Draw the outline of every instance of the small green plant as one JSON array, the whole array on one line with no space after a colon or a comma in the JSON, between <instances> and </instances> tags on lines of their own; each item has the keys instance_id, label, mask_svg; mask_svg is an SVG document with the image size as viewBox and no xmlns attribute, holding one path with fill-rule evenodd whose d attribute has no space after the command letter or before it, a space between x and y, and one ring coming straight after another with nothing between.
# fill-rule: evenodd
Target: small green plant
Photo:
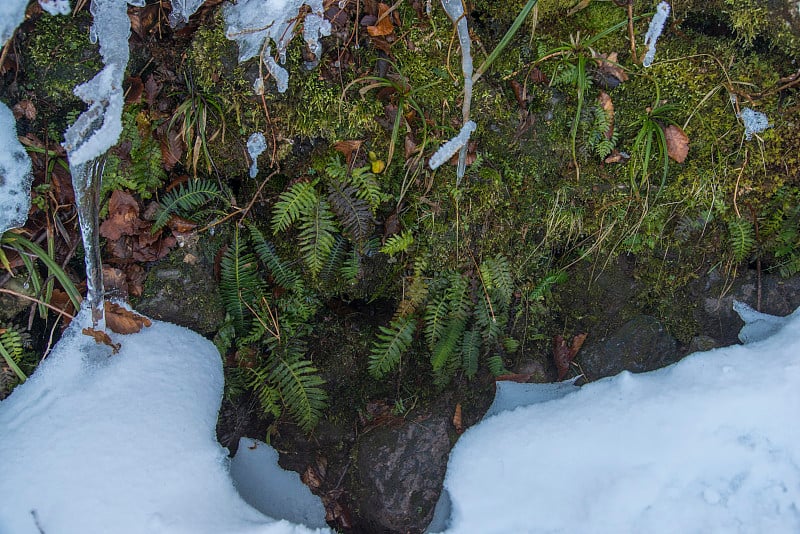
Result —
<instances>
[{"instance_id":1,"label":"small green plant","mask_svg":"<svg viewBox=\"0 0 800 534\"><path fill-rule=\"evenodd\" d=\"M729 245L735 263L740 263L749 256L753 249L755 244L755 232L751 222L742 218L737 218L728 222Z\"/></svg>"},{"instance_id":2,"label":"small green plant","mask_svg":"<svg viewBox=\"0 0 800 534\"><path fill-rule=\"evenodd\" d=\"M633 191L639 191L650 186L650 169L651 161L654 156L661 166L661 176L660 187L665 186L669 167L669 160L667 143L664 129L665 125L679 125L672 117L679 108L674 104L660 104L649 108L637 118L633 125L633 129L638 129L630 150L631 158L628 165L630 184ZM659 93L657 90L655 102L659 102Z\"/></svg>"},{"instance_id":3,"label":"small green plant","mask_svg":"<svg viewBox=\"0 0 800 534\"><path fill-rule=\"evenodd\" d=\"M177 215L189 219L193 219L197 217L199 209L209 202L222 196L219 187L214 181L200 179L188 181L164 195L161 199L155 220L152 227L152 232L155 233L166 225L172 215Z\"/></svg>"},{"instance_id":4,"label":"small green plant","mask_svg":"<svg viewBox=\"0 0 800 534\"><path fill-rule=\"evenodd\" d=\"M24 346L23 335L18 329L13 326L7 325L0 325L0 354L8 366L17 376L22 383L28 378L18 365L24 353Z\"/></svg>"}]
</instances>

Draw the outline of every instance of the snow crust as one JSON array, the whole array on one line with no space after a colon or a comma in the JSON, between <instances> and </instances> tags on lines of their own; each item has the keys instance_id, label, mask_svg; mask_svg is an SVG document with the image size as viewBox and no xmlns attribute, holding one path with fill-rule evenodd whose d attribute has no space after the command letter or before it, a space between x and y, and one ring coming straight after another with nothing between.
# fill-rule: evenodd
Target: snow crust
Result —
<instances>
[{"instance_id":1,"label":"snow crust","mask_svg":"<svg viewBox=\"0 0 800 534\"><path fill-rule=\"evenodd\" d=\"M69 0L39 0L39 3L42 8L51 15L66 15L70 14L71 10L70 4Z\"/></svg>"},{"instance_id":2,"label":"snow crust","mask_svg":"<svg viewBox=\"0 0 800 534\"><path fill-rule=\"evenodd\" d=\"M300 9L305 4L312 9L305 17L303 25L304 40L317 60L305 63L307 68L314 68L321 57L322 46L319 41L322 36L331 35L331 24L324 17L324 8L322 0L241 0L236 3L225 3L222 9L226 27L226 37L237 42L239 49L239 63L259 55L270 74L275 78L278 91L284 93L288 87L288 72L278 63L285 63L287 46L293 36ZM277 54L273 56L271 43L275 44ZM258 94L258 85L253 87Z\"/></svg>"},{"instance_id":3,"label":"snow crust","mask_svg":"<svg viewBox=\"0 0 800 534\"><path fill-rule=\"evenodd\" d=\"M252 162L249 171L250 178L255 178L258 173L258 167L257 160L258 156L266 150L266 141L262 132L256 132L251 134L247 142L247 150Z\"/></svg>"},{"instance_id":4,"label":"snow crust","mask_svg":"<svg viewBox=\"0 0 800 534\"><path fill-rule=\"evenodd\" d=\"M237 493L229 477L226 451L215 440L215 426L223 388L222 362L214 344L187 329L158 321L139 333L127 336L111 334L113 341L123 345L117 355L80 332L92 322L85 308L52 352L31 377L0 404L0 456L3 460L3 474L0 480L0 532L17 534L38 533L182 533L191 534L246 533L298 534L318 531L269 518L252 508Z\"/></svg>"},{"instance_id":5,"label":"snow crust","mask_svg":"<svg viewBox=\"0 0 800 534\"><path fill-rule=\"evenodd\" d=\"M741 119L745 127L745 136L746 140L751 140L753 135L760 133L771 127L768 118L764 113L756 111L750 108L743 108L737 117Z\"/></svg>"},{"instance_id":6,"label":"snow crust","mask_svg":"<svg viewBox=\"0 0 800 534\"><path fill-rule=\"evenodd\" d=\"M24 225L27 218L31 203L30 190L32 178L31 170L32 166L30 158L17 137L16 130L16 123L11 110L4 104L0 102L0 235L9 229Z\"/></svg>"},{"instance_id":7,"label":"snow crust","mask_svg":"<svg viewBox=\"0 0 800 534\"><path fill-rule=\"evenodd\" d=\"M0 46L4 46L7 41L13 36L14 32L19 25L23 21L28 2L28 0L3 0L0 3Z\"/></svg>"},{"instance_id":8,"label":"snow crust","mask_svg":"<svg viewBox=\"0 0 800 534\"><path fill-rule=\"evenodd\" d=\"M595 382L555 399L538 398L534 404L493 415L464 434L451 454L445 484L453 508L448 533L610 533L627 532L670 533L784 533L800 531L800 427L797 423L800 389L800 310L783 319L741 308L746 325L742 332L751 343L698 353L659 371L635 375L627 372Z\"/></svg>"}]
</instances>

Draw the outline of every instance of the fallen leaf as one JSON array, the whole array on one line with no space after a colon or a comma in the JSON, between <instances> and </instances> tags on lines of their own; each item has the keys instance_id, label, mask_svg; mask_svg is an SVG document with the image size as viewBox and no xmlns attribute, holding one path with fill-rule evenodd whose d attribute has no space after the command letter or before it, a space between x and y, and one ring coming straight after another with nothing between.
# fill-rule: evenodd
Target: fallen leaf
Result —
<instances>
[{"instance_id":1,"label":"fallen leaf","mask_svg":"<svg viewBox=\"0 0 800 534\"><path fill-rule=\"evenodd\" d=\"M301 481L312 490L316 490L320 488L323 482L323 478L318 471L313 465L309 465L301 476Z\"/></svg>"},{"instance_id":2,"label":"fallen leaf","mask_svg":"<svg viewBox=\"0 0 800 534\"><path fill-rule=\"evenodd\" d=\"M56 308L70 315L75 315L75 310L71 300L66 292L58 288L54 288L51 295L50 304ZM63 315L62 318L64 327L68 326L72 320L68 315Z\"/></svg>"},{"instance_id":3,"label":"fallen leaf","mask_svg":"<svg viewBox=\"0 0 800 534\"><path fill-rule=\"evenodd\" d=\"M370 36L375 37L390 35L395 31L390 17L388 13L389 9L389 6L381 2L378 6L378 17L376 23L367 27L367 30Z\"/></svg>"},{"instance_id":4,"label":"fallen leaf","mask_svg":"<svg viewBox=\"0 0 800 534\"><path fill-rule=\"evenodd\" d=\"M355 155L362 145L364 141L362 140L345 140L334 143L333 148L344 155L348 166L352 164L352 161Z\"/></svg>"},{"instance_id":5,"label":"fallen leaf","mask_svg":"<svg viewBox=\"0 0 800 534\"><path fill-rule=\"evenodd\" d=\"M149 327L152 323L148 318L130 311L123 307L105 300L105 318L107 327L112 331L119 334L130 334L139 332L144 327Z\"/></svg>"},{"instance_id":6,"label":"fallen leaf","mask_svg":"<svg viewBox=\"0 0 800 534\"><path fill-rule=\"evenodd\" d=\"M176 234L186 234L196 229L198 224L190 220L173 215L170 218L167 223L168 227Z\"/></svg>"},{"instance_id":7,"label":"fallen leaf","mask_svg":"<svg viewBox=\"0 0 800 534\"><path fill-rule=\"evenodd\" d=\"M689 147L689 139L685 132L677 125L669 124L664 130L666 141L668 156L678 163L683 163L688 155Z\"/></svg>"},{"instance_id":8,"label":"fallen leaf","mask_svg":"<svg viewBox=\"0 0 800 534\"><path fill-rule=\"evenodd\" d=\"M495 377L495 382L504 381L510 381L518 383L525 383L529 382L533 375L530 372L525 374L509 374L499 375Z\"/></svg>"},{"instance_id":9,"label":"fallen leaf","mask_svg":"<svg viewBox=\"0 0 800 534\"><path fill-rule=\"evenodd\" d=\"M139 208L138 204L132 195L120 190L114 190L109 201L109 212L108 217L100 226L100 235L111 240L118 240L124 235L133 235L138 231L139 213Z\"/></svg>"},{"instance_id":10,"label":"fallen leaf","mask_svg":"<svg viewBox=\"0 0 800 534\"><path fill-rule=\"evenodd\" d=\"M409 158L417 151L418 145L413 139L410 134L406 134L404 141L404 155L405 159Z\"/></svg>"},{"instance_id":11,"label":"fallen leaf","mask_svg":"<svg viewBox=\"0 0 800 534\"><path fill-rule=\"evenodd\" d=\"M525 91L523 85L516 81L512 79L509 83L515 96L515 97L520 108L527 109L527 104L525 95Z\"/></svg>"},{"instance_id":12,"label":"fallen leaf","mask_svg":"<svg viewBox=\"0 0 800 534\"><path fill-rule=\"evenodd\" d=\"M12 109L13 114L16 119L19 119L23 117L31 121L36 119L37 113L36 107L34 105L31 101L26 99L18 102Z\"/></svg>"},{"instance_id":13,"label":"fallen leaf","mask_svg":"<svg viewBox=\"0 0 800 534\"><path fill-rule=\"evenodd\" d=\"M112 348L112 353L114 354L118 353L119 349L121 348L121 344L117 344L113 343L111 339L107 333L101 330L97 330L93 328L84 328L82 331L83 334L94 338L97 343L106 345Z\"/></svg>"},{"instance_id":14,"label":"fallen leaf","mask_svg":"<svg viewBox=\"0 0 800 534\"><path fill-rule=\"evenodd\" d=\"M604 163L608 164L624 162L628 160L630 156L623 153L616 149L614 149L610 155L604 159Z\"/></svg>"},{"instance_id":15,"label":"fallen leaf","mask_svg":"<svg viewBox=\"0 0 800 534\"><path fill-rule=\"evenodd\" d=\"M616 52L608 54L601 54L593 53L593 57L597 63L596 77L599 85L607 89L615 89L619 84L628 80L628 75L618 63L618 56Z\"/></svg>"},{"instance_id":16,"label":"fallen leaf","mask_svg":"<svg viewBox=\"0 0 800 534\"><path fill-rule=\"evenodd\" d=\"M104 289L111 296L124 299L128 297L128 291L127 276L123 270L106 265L103 265L102 273Z\"/></svg>"},{"instance_id":17,"label":"fallen leaf","mask_svg":"<svg viewBox=\"0 0 800 534\"><path fill-rule=\"evenodd\" d=\"M151 110L155 108L154 104L157 97L161 89L162 85L157 82L152 74L145 81L144 87L146 95L148 106Z\"/></svg>"},{"instance_id":18,"label":"fallen leaf","mask_svg":"<svg viewBox=\"0 0 800 534\"><path fill-rule=\"evenodd\" d=\"M125 272L127 280L127 284L129 295L136 297L140 297L143 292L143 285L146 275L144 268L138 264L132 263L125 267Z\"/></svg>"},{"instance_id":19,"label":"fallen leaf","mask_svg":"<svg viewBox=\"0 0 800 534\"><path fill-rule=\"evenodd\" d=\"M460 403L457 403L455 409L452 421L456 431L459 434L463 433L464 429L462 419L462 407Z\"/></svg>"},{"instance_id":20,"label":"fallen leaf","mask_svg":"<svg viewBox=\"0 0 800 534\"><path fill-rule=\"evenodd\" d=\"M125 104L138 104L141 100L144 90L144 85L140 77L134 76L127 79L128 88L125 93Z\"/></svg>"},{"instance_id":21,"label":"fallen leaf","mask_svg":"<svg viewBox=\"0 0 800 534\"><path fill-rule=\"evenodd\" d=\"M564 380L569 371L570 365L580 349L586 338L587 334L583 333L573 337L571 345L568 346L565 339L560 335L553 336L553 347L554 359L558 373L558 381Z\"/></svg>"}]
</instances>

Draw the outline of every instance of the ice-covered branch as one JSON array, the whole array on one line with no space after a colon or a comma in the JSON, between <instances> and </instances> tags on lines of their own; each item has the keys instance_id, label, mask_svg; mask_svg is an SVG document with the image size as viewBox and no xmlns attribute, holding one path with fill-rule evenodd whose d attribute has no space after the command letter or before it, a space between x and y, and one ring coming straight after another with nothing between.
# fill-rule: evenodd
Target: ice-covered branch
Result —
<instances>
[{"instance_id":1,"label":"ice-covered branch","mask_svg":"<svg viewBox=\"0 0 800 534\"><path fill-rule=\"evenodd\" d=\"M458 151L466 147L471 134L476 128L476 124L472 121L468 121L461 129L458 135L448 141L438 149L436 153L429 159L429 167L434 170L450 159Z\"/></svg>"},{"instance_id":2,"label":"ice-covered branch","mask_svg":"<svg viewBox=\"0 0 800 534\"><path fill-rule=\"evenodd\" d=\"M288 87L288 72L278 63L285 63L287 46L293 36L300 9L305 4L312 9L305 17L303 35L306 43L315 56L316 61L307 63L306 68L314 68L321 57L322 49L319 39L330 34L332 25L324 18L324 8L322 0L241 0L237 3L226 3L223 7L223 15L226 25L226 37L237 42L239 49L239 63L258 55L266 68L275 79L279 93L285 92ZM277 53L273 57L271 42L275 44ZM254 86L258 92L258 83Z\"/></svg>"},{"instance_id":3,"label":"ice-covered branch","mask_svg":"<svg viewBox=\"0 0 800 534\"><path fill-rule=\"evenodd\" d=\"M643 66L648 67L653 63L656 51L656 43L662 32L665 24L670 12L670 4L666 2L662 2L658 4L656 13L651 20L644 42L648 49L643 60Z\"/></svg>"}]
</instances>

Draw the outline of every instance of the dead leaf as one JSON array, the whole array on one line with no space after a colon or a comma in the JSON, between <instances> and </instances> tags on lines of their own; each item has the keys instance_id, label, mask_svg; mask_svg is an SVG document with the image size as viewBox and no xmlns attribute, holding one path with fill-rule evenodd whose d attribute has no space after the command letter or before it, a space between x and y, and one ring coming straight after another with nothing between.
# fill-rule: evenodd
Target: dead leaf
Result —
<instances>
[{"instance_id":1,"label":"dead leaf","mask_svg":"<svg viewBox=\"0 0 800 534\"><path fill-rule=\"evenodd\" d=\"M462 407L460 403L457 403L455 409L452 421L456 431L459 434L463 433L464 429L462 419Z\"/></svg>"},{"instance_id":2,"label":"dead leaf","mask_svg":"<svg viewBox=\"0 0 800 534\"><path fill-rule=\"evenodd\" d=\"M524 87L517 81L512 79L509 83L511 87L516 99L518 104L521 109L527 109L527 105Z\"/></svg>"},{"instance_id":3,"label":"dead leaf","mask_svg":"<svg viewBox=\"0 0 800 534\"><path fill-rule=\"evenodd\" d=\"M525 383L529 382L533 375L530 373L523 374L509 374L499 375L495 377L495 382L504 381L510 381L518 383Z\"/></svg>"},{"instance_id":4,"label":"dead leaf","mask_svg":"<svg viewBox=\"0 0 800 534\"><path fill-rule=\"evenodd\" d=\"M614 149L610 155L604 159L604 163L608 164L615 163L619 163L624 162L628 160L630 156L622 153L618 150Z\"/></svg>"},{"instance_id":5,"label":"dead leaf","mask_svg":"<svg viewBox=\"0 0 800 534\"><path fill-rule=\"evenodd\" d=\"M322 485L324 479L315 466L309 465L301 476L301 481L313 491L319 489Z\"/></svg>"},{"instance_id":6,"label":"dead leaf","mask_svg":"<svg viewBox=\"0 0 800 534\"><path fill-rule=\"evenodd\" d=\"M100 235L111 240L118 240L124 235L134 235L139 228L137 223L139 222L139 207L134 197L128 193L120 190L114 190L109 201L109 213L108 217L100 226Z\"/></svg>"},{"instance_id":7,"label":"dead leaf","mask_svg":"<svg viewBox=\"0 0 800 534\"><path fill-rule=\"evenodd\" d=\"M144 85L140 77L134 76L127 79L128 88L125 93L125 104L136 104L140 102L144 91Z\"/></svg>"},{"instance_id":8,"label":"dead leaf","mask_svg":"<svg viewBox=\"0 0 800 534\"><path fill-rule=\"evenodd\" d=\"M106 345L112 348L112 353L114 354L118 353L119 349L121 348L121 344L117 344L113 343L111 339L107 333L101 330L97 330L93 328L84 328L82 331L83 334L94 338L97 343Z\"/></svg>"},{"instance_id":9,"label":"dead leaf","mask_svg":"<svg viewBox=\"0 0 800 534\"><path fill-rule=\"evenodd\" d=\"M137 264L132 263L125 267L125 272L127 280L127 284L129 295L136 297L140 297L143 292L143 285L146 275L144 268Z\"/></svg>"},{"instance_id":10,"label":"dead leaf","mask_svg":"<svg viewBox=\"0 0 800 534\"><path fill-rule=\"evenodd\" d=\"M112 267L107 265L103 265L102 275L104 288L106 292L111 294L112 296L124 299L128 297L128 287L126 274L120 269Z\"/></svg>"},{"instance_id":11,"label":"dead leaf","mask_svg":"<svg viewBox=\"0 0 800 534\"><path fill-rule=\"evenodd\" d=\"M553 346L554 360L557 368L559 381L563 380L567 375L572 361L579 351L587 336L586 332L573 337L571 345L567 346L566 340L560 334L553 337Z\"/></svg>"},{"instance_id":12,"label":"dead leaf","mask_svg":"<svg viewBox=\"0 0 800 534\"><path fill-rule=\"evenodd\" d=\"M355 155L363 144L364 140L345 140L334 143L333 148L344 155L348 166L350 166Z\"/></svg>"},{"instance_id":13,"label":"dead leaf","mask_svg":"<svg viewBox=\"0 0 800 534\"><path fill-rule=\"evenodd\" d=\"M152 110L155 108L154 104L157 97L161 89L162 85L157 82L152 74L145 81L144 87L148 104L148 108Z\"/></svg>"},{"instance_id":14,"label":"dead leaf","mask_svg":"<svg viewBox=\"0 0 800 534\"><path fill-rule=\"evenodd\" d=\"M664 130L666 141L668 156L678 163L683 163L688 155L689 147L689 139L685 132L678 126L670 123Z\"/></svg>"},{"instance_id":15,"label":"dead leaf","mask_svg":"<svg viewBox=\"0 0 800 534\"><path fill-rule=\"evenodd\" d=\"M386 36L391 34L395 31L390 17L388 13L389 9L389 6L381 2L378 6L378 17L375 25L369 25L367 28L369 35L373 37Z\"/></svg>"},{"instance_id":16,"label":"dead leaf","mask_svg":"<svg viewBox=\"0 0 800 534\"><path fill-rule=\"evenodd\" d=\"M608 54L601 54L593 53L593 57L597 63L597 68L596 77L599 85L607 89L615 89L619 84L628 80L628 76L624 69L618 64L618 56L616 52Z\"/></svg>"},{"instance_id":17,"label":"dead leaf","mask_svg":"<svg viewBox=\"0 0 800 534\"><path fill-rule=\"evenodd\" d=\"M404 141L404 155L405 159L410 158L417 150L418 146L410 134L406 134Z\"/></svg>"},{"instance_id":18,"label":"dead leaf","mask_svg":"<svg viewBox=\"0 0 800 534\"><path fill-rule=\"evenodd\" d=\"M191 232L197 228L198 224L190 220L173 215L168 221L167 224L174 234L186 234Z\"/></svg>"},{"instance_id":19,"label":"dead leaf","mask_svg":"<svg viewBox=\"0 0 800 534\"><path fill-rule=\"evenodd\" d=\"M105 300L105 318L107 327L112 331L119 334L130 334L139 332L144 327L149 327L152 323L148 318L130 311L123 307Z\"/></svg>"},{"instance_id":20,"label":"dead leaf","mask_svg":"<svg viewBox=\"0 0 800 534\"><path fill-rule=\"evenodd\" d=\"M31 101L26 99L27 100L22 100L13 106L12 111L15 118L19 119L23 117L31 121L36 119L37 113L36 107L34 105Z\"/></svg>"},{"instance_id":21,"label":"dead leaf","mask_svg":"<svg viewBox=\"0 0 800 534\"><path fill-rule=\"evenodd\" d=\"M75 310L71 300L66 292L58 288L54 288L51 295L50 304L56 308L68 314L73 315L75 314ZM64 327L68 326L72 320L68 315L63 315L62 318Z\"/></svg>"}]
</instances>

